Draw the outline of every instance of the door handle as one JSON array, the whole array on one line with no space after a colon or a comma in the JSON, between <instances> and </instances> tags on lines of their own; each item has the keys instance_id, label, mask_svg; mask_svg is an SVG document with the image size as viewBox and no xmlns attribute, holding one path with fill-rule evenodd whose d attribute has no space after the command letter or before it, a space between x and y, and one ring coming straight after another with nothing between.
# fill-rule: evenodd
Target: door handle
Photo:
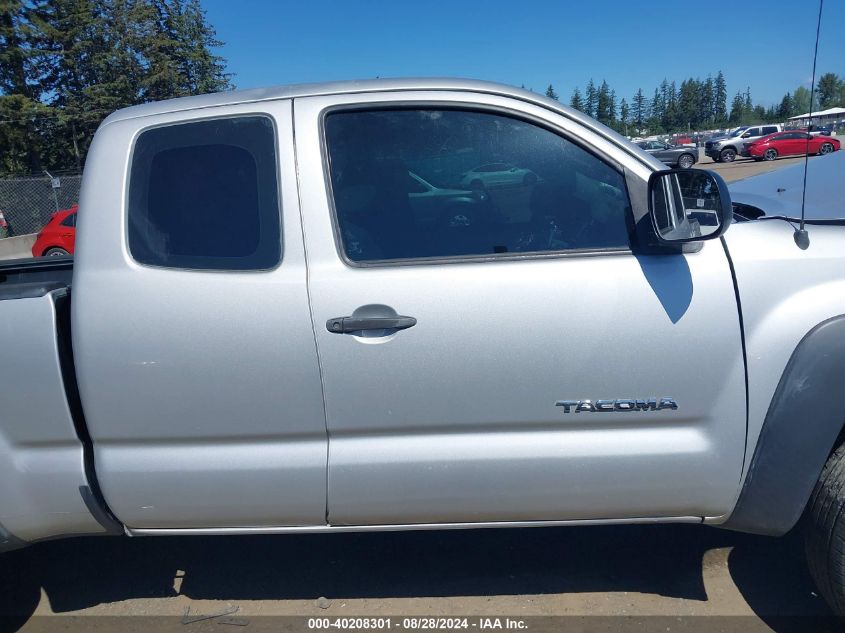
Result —
<instances>
[{"instance_id":1,"label":"door handle","mask_svg":"<svg viewBox=\"0 0 845 633\"><path fill-rule=\"evenodd\" d=\"M389 329L400 330L409 328L415 326L417 321L414 317L402 316L378 317L361 317L348 316L329 319L326 323L327 330L333 333L344 334L366 330L376 330Z\"/></svg>"}]
</instances>

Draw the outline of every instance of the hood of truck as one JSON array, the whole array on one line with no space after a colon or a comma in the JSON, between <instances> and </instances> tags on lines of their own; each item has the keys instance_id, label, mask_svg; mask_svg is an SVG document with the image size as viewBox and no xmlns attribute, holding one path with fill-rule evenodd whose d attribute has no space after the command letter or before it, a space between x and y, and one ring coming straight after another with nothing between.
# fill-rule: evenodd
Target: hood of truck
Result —
<instances>
[{"instance_id":1,"label":"hood of truck","mask_svg":"<svg viewBox=\"0 0 845 633\"><path fill-rule=\"evenodd\" d=\"M804 161L794 165L730 183L729 188L733 202L752 206L764 212L766 216L781 216L789 218L800 218L802 200L804 172ZM807 220L845 220L845 186L841 177L845 170L845 151L840 150L826 156L810 157L807 170L805 209Z\"/></svg>"}]
</instances>

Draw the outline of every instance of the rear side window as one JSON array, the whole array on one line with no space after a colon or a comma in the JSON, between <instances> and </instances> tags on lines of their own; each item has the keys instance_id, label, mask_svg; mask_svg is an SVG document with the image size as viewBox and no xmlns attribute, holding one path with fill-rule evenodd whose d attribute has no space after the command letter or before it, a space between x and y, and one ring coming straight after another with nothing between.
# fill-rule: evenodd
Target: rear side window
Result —
<instances>
[{"instance_id":1,"label":"rear side window","mask_svg":"<svg viewBox=\"0 0 845 633\"><path fill-rule=\"evenodd\" d=\"M554 132L523 120L488 112L464 110L408 109L333 112L326 116L325 131L338 236L347 259L356 262L505 255L570 251L628 249L629 199L621 173L586 150ZM414 183L426 182L422 192Z\"/></svg>"},{"instance_id":2,"label":"rear side window","mask_svg":"<svg viewBox=\"0 0 845 633\"><path fill-rule=\"evenodd\" d=\"M764 135L766 135L774 133L778 131L776 126L770 126L768 127L764 127L762 133Z\"/></svg>"},{"instance_id":3,"label":"rear side window","mask_svg":"<svg viewBox=\"0 0 845 633\"><path fill-rule=\"evenodd\" d=\"M65 218L61 223L62 226L71 227L76 227L76 219L77 215L76 213L72 213Z\"/></svg>"},{"instance_id":4,"label":"rear side window","mask_svg":"<svg viewBox=\"0 0 845 633\"><path fill-rule=\"evenodd\" d=\"M130 251L135 261L154 266L190 269L251 270L272 268L280 261L281 235L274 128L271 119L263 116L245 116L165 126L148 130L139 135L135 145L130 174L128 216L128 238Z\"/></svg>"}]
</instances>

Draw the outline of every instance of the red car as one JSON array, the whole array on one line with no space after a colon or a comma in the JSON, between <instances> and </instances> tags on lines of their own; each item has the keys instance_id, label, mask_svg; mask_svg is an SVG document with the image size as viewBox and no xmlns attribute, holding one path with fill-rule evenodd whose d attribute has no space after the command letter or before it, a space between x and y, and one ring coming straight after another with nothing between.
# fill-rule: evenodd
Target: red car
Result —
<instances>
[{"instance_id":1,"label":"red car","mask_svg":"<svg viewBox=\"0 0 845 633\"><path fill-rule=\"evenodd\" d=\"M32 248L32 253L34 257L49 256L65 256L74 253L76 224L78 205L74 205L70 208L56 212L40 232Z\"/></svg>"},{"instance_id":2,"label":"red car","mask_svg":"<svg viewBox=\"0 0 845 633\"><path fill-rule=\"evenodd\" d=\"M774 160L780 156L812 154L827 154L840 149L840 143L838 139L822 136L811 136L807 132L791 130L768 135L757 140L746 147L748 154L756 160Z\"/></svg>"}]
</instances>

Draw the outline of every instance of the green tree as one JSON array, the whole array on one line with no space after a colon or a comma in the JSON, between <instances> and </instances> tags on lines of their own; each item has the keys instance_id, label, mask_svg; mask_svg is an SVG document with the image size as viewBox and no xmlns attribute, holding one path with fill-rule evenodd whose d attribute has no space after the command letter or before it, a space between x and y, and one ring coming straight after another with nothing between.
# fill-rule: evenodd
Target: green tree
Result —
<instances>
[{"instance_id":1,"label":"green tree","mask_svg":"<svg viewBox=\"0 0 845 633\"><path fill-rule=\"evenodd\" d=\"M709 74L707 78L701 85L700 89L699 110L697 118L700 124L709 125L714 119L715 100L714 83L711 76Z\"/></svg>"},{"instance_id":2,"label":"green tree","mask_svg":"<svg viewBox=\"0 0 845 633\"><path fill-rule=\"evenodd\" d=\"M649 105L641 88L639 88L632 101L633 105L633 111L632 113L633 121L639 131L644 129L646 119L648 118L648 113Z\"/></svg>"},{"instance_id":3,"label":"green tree","mask_svg":"<svg viewBox=\"0 0 845 633\"><path fill-rule=\"evenodd\" d=\"M570 99L570 105L571 107L583 112L585 108L583 99L579 88L576 86L574 90Z\"/></svg>"},{"instance_id":4,"label":"green tree","mask_svg":"<svg viewBox=\"0 0 845 633\"><path fill-rule=\"evenodd\" d=\"M51 114L39 101L42 91L37 79L30 39L32 34L27 5L21 0L0 0L0 122L0 173L40 172L42 168L42 143L37 127L38 120Z\"/></svg>"},{"instance_id":5,"label":"green tree","mask_svg":"<svg viewBox=\"0 0 845 633\"><path fill-rule=\"evenodd\" d=\"M233 89L232 75L226 71L225 59L213 53L213 49L219 48L223 43L217 38L215 30L206 19L206 15L198 0L189 0L186 5L182 5L181 0L171 0L171 10L174 15L176 39L179 44L177 51L178 68L188 94L194 95L216 92Z\"/></svg>"},{"instance_id":6,"label":"green tree","mask_svg":"<svg viewBox=\"0 0 845 633\"><path fill-rule=\"evenodd\" d=\"M551 85L550 83L545 92L545 96L552 99L556 100L560 100L558 95L555 91L552 84Z\"/></svg>"},{"instance_id":7,"label":"green tree","mask_svg":"<svg viewBox=\"0 0 845 633\"><path fill-rule=\"evenodd\" d=\"M596 113L597 99L597 92L592 77L588 82L585 93L585 101L584 103L585 107L584 112L589 116L594 117Z\"/></svg>"},{"instance_id":8,"label":"green tree","mask_svg":"<svg viewBox=\"0 0 845 633\"><path fill-rule=\"evenodd\" d=\"M819 79L816 90L819 109L827 109L838 105L841 92L841 87L843 83L835 73L829 72L822 75Z\"/></svg>"},{"instance_id":9,"label":"green tree","mask_svg":"<svg viewBox=\"0 0 845 633\"><path fill-rule=\"evenodd\" d=\"M652 131L656 132L658 127L662 128L662 123L664 118L666 105L662 94L659 88L655 88L654 94L650 106L650 123L649 127L653 128Z\"/></svg>"},{"instance_id":10,"label":"green tree","mask_svg":"<svg viewBox=\"0 0 845 633\"><path fill-rule=\"evenodd\" d=\"M729 121L731 125L738 125L742 124L745 114L745 100L743 95L741 92L737 92L733 99L729 116Z\"/></svg>"},{"instance_id":11,"label":"green tree","mask_svg":"<svg viewBox=\"0 0 845 633\"><path fill-rule=\"evenodd\" d=\"M811 97L810 90L804 86L800 86L794 90L792 99L793 101L795 113L793 116L800 114L806 114L811 109Z\"/></svg>"},{"instance_id":12,"label":"green tree","mask_svg":"<svg viewBox=\"0 0 845 633\"><path fill-rule=\"evenodd\" d=\"M603 80L597 92L596 101L595 117L599 122L610 125L614 117L611 100L611 92L609 86L605 80Z\"/></svg>"},{"instance_id":13,"label":"green tree","mask_svg":"<svg viewBox=\"0 0 845 633\"><path fill-rule=\"evenodd\" d=\"M619 114L620 112L620 122L623 128L625 134L626 136L628 132L627 128L630 123L630 109L629 105L624 97L620 100Z\"/></svg>"},{"instance_id":14,"label":"green tree","mask_svg":"<svg viewBox=\"0 0 845 633\"><path fill-rule=\"evenodd\" d=\"M788 91L782 99L779 105L776 109L776 117L784 120L799 113L795 112L795 105L791 95Z\"/></svg>"},{"instance_id":15,"label":"green tree","mask_svg":"<svg viewBox=\"0 0 845 633\"><path fill-rule=\"evenodd\" d=\"M721 70L719 70L714 83L713 120L719 123L723 123L728 119L727 106L727 90L725 78Z\"/></svg>"}]
</instances>

